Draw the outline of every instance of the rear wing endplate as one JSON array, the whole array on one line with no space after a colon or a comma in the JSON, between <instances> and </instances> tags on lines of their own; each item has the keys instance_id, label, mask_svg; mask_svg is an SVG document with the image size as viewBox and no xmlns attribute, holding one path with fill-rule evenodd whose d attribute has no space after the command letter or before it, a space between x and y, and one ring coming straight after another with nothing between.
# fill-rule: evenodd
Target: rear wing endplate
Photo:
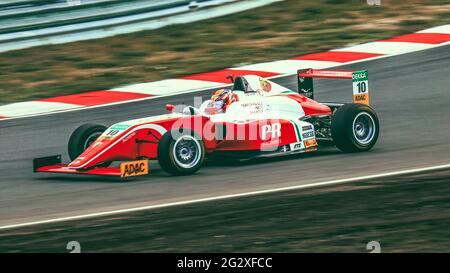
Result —
<instances>
[{"instance_id":1,"label":"rear wing endplate","mask_svg":"<svg viewBox=\"0 0 450 273\"><path fill-rule=\"evenodd\" d=\"M330 70L314 69L311 68L307 69L301 69L297 71L298 89L298 93L309 98L314 99L314 93L313 78L322 78L345 79L351 79L353 83L353 103L357 103L369 105L369 97L368 74L368 70L361 70L357 71L351 70Z\"/></svg>"}]
</instances>

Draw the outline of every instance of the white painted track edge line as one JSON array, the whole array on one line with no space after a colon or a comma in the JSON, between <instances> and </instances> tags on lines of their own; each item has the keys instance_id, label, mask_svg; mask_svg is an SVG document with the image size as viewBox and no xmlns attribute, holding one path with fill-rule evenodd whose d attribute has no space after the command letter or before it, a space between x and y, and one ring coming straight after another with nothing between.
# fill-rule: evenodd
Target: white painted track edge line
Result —
<instances>
[{"instance_id":1,"label":"white painted track edge line","mask_svg":"<svg viewBox=\"0 0 450 273\"><path fill-rule=\"evenodd\" d=\"M362 181L393 176L412 174L430 171L442 170L450 168L450 164L441 165L410 169L402 170L370 175L319 182L309 184L289 186L262 190L215 196L189 200L174 202L138 207L93 213L88 214L64 217L24 223L0 226L0 230L12 229L37 225L56 223L61 222L78 220L108 216L120 214L136 212L177 206L194 204L211 201L216 201L236 198L281 192L295 190L317 187L334 185L353 182Z\"/></svg>"},{"instance_id":2,"label":"white painted track edge line","mask_svg":"<svg viewBox=\"0 0 450 273\"><path fill-rule=\"evenodd\" d=\"M42 116L43 116L61 113L71 112L83 110L88 110L97 108L117 105L136 102L154 99L179 95L184 94L204 91L210 89L203 87L201 88L188 90L170 94L146 97L144 98L129 100L93 106L84 106L80 105L80 107L64 110L43 113L39 113L14 117L8 117L0 119L0 123L3 121ZM397 56L436 48L444 46L450 45L450 42L446 42L434 46L429 48L408 52L393 54L388 54L380 56L347 62L342 63L340 66L350 65L351 64L370 61ZM288 74L282 74L270 77L267 77L267 79L273 79L292 76L297 73L290 73ZM230 84L225 84L217 86L212 86L211 88L218 88L218 89L232 85Z\"/></svg>"}]
</instances>

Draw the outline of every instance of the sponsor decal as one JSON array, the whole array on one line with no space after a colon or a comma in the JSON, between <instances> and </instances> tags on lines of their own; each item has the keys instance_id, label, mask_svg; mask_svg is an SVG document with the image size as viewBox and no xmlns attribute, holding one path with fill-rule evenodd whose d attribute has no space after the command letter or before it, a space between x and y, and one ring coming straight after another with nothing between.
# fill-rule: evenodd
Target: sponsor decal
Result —
<instances>
[{"instance_id":1,"label":"sponsor decal","mask_svg":"<svg viewBox=\"0 0 450 273\"><path fill-rule=\"evenodd\" d=\"M289 146L291 146L291 150L293 151L303 149L303 145L302 144L304 143L300 142L296 142L298 143L294 143Z\"/></svg>"},{"instance_id":2,"label":"sponsor decal","mask_svg":"<svg viewBox=\"0 0 450 273\"><path fill-rule=\"evenodd\" d=\"M126 142L136 135L136 132L134 132L125 137L122 141L123 143Z\"/></svg>"},{"instance_id":3,"label":"sponsor decal","mask_svg":"<svg viewBox=\"0 0 450 273\"><path fill-rule=\"evenodd\" d=\"M303 138L311 138L315 136L314 131L307 131L309 132L304 132L302 135Z\"/></svg>"},{"instance_id":4,"label":"sponsor decal","mask_svg":"<svg viewBox=\"0 0 450 273\"><path fill-rule=\"evenodd\" d=\"M302 129L302 131L308 131L313 129L312 125L306 125L308 126L303 126Z\"/></svg>"},{"instance_id":5,"label":"sponsor decal","mask_svg":"<svg viewBox=\"0 0 450 273\"><path fill-rule=\"evenodd\" d=\"M353 97L354 103L359 103L368 105L369 103L369 99L368 94L357 94L359 95L354 95Z\"/></svg>"},{"instance_id":6,"label":"sponsor decal","mask_svg":"<svg viewBox=\"0 0 450 273\"><path fill-rule=\"evenodd\" d=\"M242 102L241 107L250 109L249 110L249 114L262 113L263 111L263 106L262 102L251 102L247 103L243 103Z\"/></svg>"},{"instance_id":7,"label":"sponsor decal","mask_svg":"<svg viewBox=\"0 0 450 273\"><path fill-rule=\"evenodd\" d=\"M105 131L99 139L100 140L109 140L113 139L121 133L131 127L130 125L122 124L116 124L114 125L113 125Z\"/></svg>"},{"instance_id":8,"label":"sponsor decal","mask_svg":"<svg viewBox=\"0 0 450 273\"><path fill-rule=\"evenodd\" d=\"M255 119L245 119L243 120L233 120L230 122L237 124L246 124L258 121Z\"/></svg>"},{"instance_id":9,"label":"sponsor decal","mask_svg":"<svg viewBox=\"0 0 450 273\"><path fill-rule=\"evenodd\" d=\"M134 176L147 175L149 172L148 164L148 160L137 160L139 161L135 161L125 162L121 163L120 166L121 177L129 177Z\"/></svg>"},{"instance_id":10,"label":"sponsor decal","mask_svg":"<svg viewBox=\"0 0 450 273\"><path fill-rule=\"evenodd\" d=\"M265 79L261 78L259 79L260 81L260 85L263 91L268 92L270 92L272 88L272 87L269 81Z\"/></svg>"},{"instance_id":11,"label":"sponsor decal","mask_svg":"<svg viewBox=\"0 0 450 273\"><path fill-rule=\"evenodd\" d=\"M280 152L285 153L291 151L290 146L288 145L283 145L280 150Z\"/></svg>"},{"instance_id":12,"label":"sponsor decal","mask_svg":"<svg viewBox=\"0 0 450 273\"><path fill-rule=\"evenodd\" d=\"M113 139L115 137L113 136L101 136L97 139L103 141L109 141Z\"/></svg>"},{"instance_id":13,"label":"sponsor decal","mask_svg":"<svg viewBox=\"0 0 450 273\"><path fill-rule=\"evenodd\" d=\"M304 144L306 148L308 148L313 146L317 146L317 142L316 139L310 139L308 140L304 140Z\"/></svg>"},{"instance_id":14,"label":"sponsor decal","mask_svg":"<svg viewBox=\"0 0 450 273\"><path fill-rule=\"evenodd\" d=\"M361 71L357 71L353 73L352 74L352 80L355 81L363 81L368 80L368 72L367 70L363 70Z\"/></svg>"},{"instance_id":15,"label":"sponsor decal","mask_svg":"<svg viewBox=\"0 0 450 273\"><path fill-rule=\"evenodd\" d=\"M302 88L301 87L301 92L304 93L309 93L307 94L311 93L311 88L306 89Z\"/></svg>"},{"instance_id":16,"label":"sponsor decal","mask_svg":"<svg viewBox=\"0 0 450 273\"><path fill-rule=\"evenodd\" d=\"M121 124L116 124L112 126L108 129L112 130L116 130L123 131L129 128L130 126L131 125Z\"/></svg>"},{"instance_id":17,"label":"sponsor decal","mask_svg":"<svg viewBox=\"0 0 450 273\"><path fill-rule=\"evenodd\" d=\"M92 145L92 149L94 149L104 144L103 143L102 141L97 141Z\"/></svg>"},{"instance_id":18,"label":"sponsor decal","mask_svg":"<svg viewBox=\"0 0 450 273\"><path fill-rule=\"evenodd\" d=\"M279 123L275 123L267 125L262 125L261 130L261 138L262 140L278 138L281 136L281 124ZM270 137L267 136L271 135L270 136Z\"/></svg>"}]
</instances>

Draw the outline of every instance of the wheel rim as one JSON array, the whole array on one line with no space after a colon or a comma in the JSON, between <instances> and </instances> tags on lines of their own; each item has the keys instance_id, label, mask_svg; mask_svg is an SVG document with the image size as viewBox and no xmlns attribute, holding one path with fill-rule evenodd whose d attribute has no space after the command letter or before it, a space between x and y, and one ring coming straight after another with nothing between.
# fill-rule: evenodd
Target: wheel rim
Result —
<instances>
[{"instance_id":1,"label":"wheel rim","mask_svg":"<svg viewBox=\"0 0 450 273\"><path fill-rule=\"evenodd\" d=\"M90 146L91 146L93 142L101 136L102 132L95 132L88 136L88 137L85 142L83 146L83 150L85 150Z\"/></svg>"},{"instance_id":2,"label":"wheel rim","mask_svg":"<svg viewBox=\"0 0 450 273\"><path fill-rule=\"evenodd\" d=\"M173 154L175 161L180 167L188 169L193 167L200 161L201 155L201 147L199 141L192 136L186 135L176 140L173 149Z\"/></svg>"},{"instance_id":3,"label":"wheel rim","mask_svg":"<svg viewBox=\"0 0 450 273\"><path fill-rule=\"evenodd\" d=\"M361 112L354 118L353 125L353 133L355 140L359 143L363 145L366 145L370 143L373 139L376 131L375 122L373 118L369 113L365 112Z\"/></svg>"}]
</instances>

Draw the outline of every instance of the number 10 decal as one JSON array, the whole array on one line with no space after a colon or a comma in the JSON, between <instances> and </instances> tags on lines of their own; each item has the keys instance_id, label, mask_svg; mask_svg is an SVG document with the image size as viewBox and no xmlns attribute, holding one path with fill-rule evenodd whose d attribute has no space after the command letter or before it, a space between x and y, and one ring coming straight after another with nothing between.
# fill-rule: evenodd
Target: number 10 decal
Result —
<instances>
[{"instance_id":1,"label":"number 10 decal","mask_svg":"<svg viewBox=\"0 0 450 273\"><path fill-rule=\"evenodd\" d=\"M368 75L368 71L366 70L362 70L360 71L356 71L352 73L353 89L353 102L356 103L364 104L369 105L369 96Z\"/></svg>"},{"instance_id":2,"label":"number 10 decal","mask_svg":"<svg viewBox=\"0 0 450 273\"><path fill-rule=\"evenodd\" d=\"M366 82L358 82L357 85L358 89L358 93L365 93L367 89L367 85Z\"/></svg>"}]
</instances>

